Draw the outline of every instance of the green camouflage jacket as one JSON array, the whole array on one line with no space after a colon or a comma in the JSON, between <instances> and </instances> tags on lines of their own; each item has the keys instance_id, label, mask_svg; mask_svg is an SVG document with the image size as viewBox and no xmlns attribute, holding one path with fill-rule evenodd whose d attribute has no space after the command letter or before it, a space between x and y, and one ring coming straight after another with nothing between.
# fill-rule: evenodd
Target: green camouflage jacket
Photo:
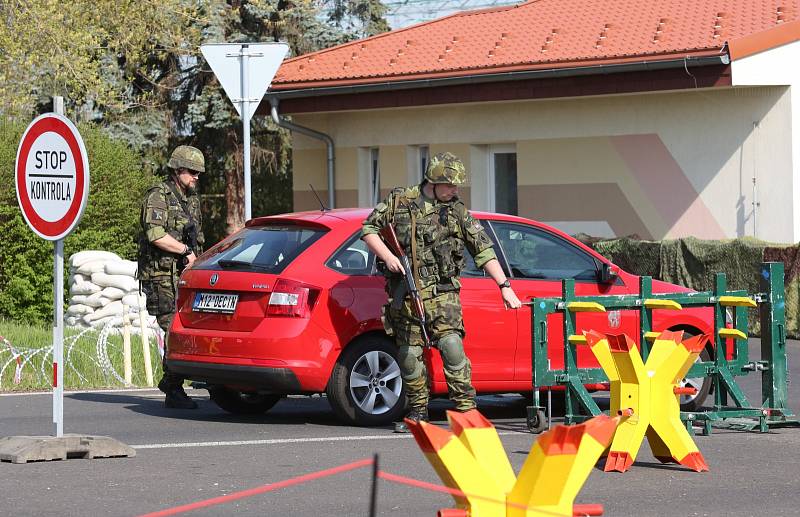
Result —
<instances>
[{"instance_id":1,"label":"green camouflage jacket","mask_svg":"<svg viewBox=\"0 0 800 517\"><path fill-rule=\"evenodd\" d=\"M461 287L459 276L464 266L463 248L471 254L478 268L496 257L492 242L480 223L469 212L463 202L456 198L446 202L426 198L421 191L421 185L408 188L398 188L391 191L385 200L378 205L362 224L362 235L376 234L389 223L393 222L400 243L411 261L412 256L411 239L412 215L415 220L417 245L417 277L420 283L418 287L429 295L438 291L457 290ZM391 283L403 281L401 275L388 275ZM387 286L391 293L393 286Z\"/></svg>"},{"instance_id":2,"label":"green camouflage jacket","mask_svg":"<svg viewBox=\"0 0 800 517\"><path fill-rule=\"evenodd\" d=\"M172 276L176 279L182 267L182 256L164 251L152 244L152 242L168 234L180 241L191 246L190 237L192 222L196 232L197 247L194 251L197 256L201 253L204 240L202 229L202 217L200 209L199 198L196 194L185 196L171 178L153 187L145 194L140 214L139 255L139 278L144 281L158 277Z\"/></svg>"}]
</instances>

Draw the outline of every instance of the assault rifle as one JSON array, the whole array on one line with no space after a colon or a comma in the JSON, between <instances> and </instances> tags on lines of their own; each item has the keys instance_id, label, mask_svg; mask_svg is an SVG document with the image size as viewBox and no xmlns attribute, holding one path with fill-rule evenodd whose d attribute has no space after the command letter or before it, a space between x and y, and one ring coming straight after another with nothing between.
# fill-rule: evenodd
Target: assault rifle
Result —
<instances>
[{"instance_id":1,"label":"assault rifle","mask_svg":"<svg viewBox=\"0 0 800 517\"><path fill-rule=\"evenodd\" d=\"M400 245L395 231L393 225L390 223L380 230L380 235L388 247L400 260L403 266L405 283L409 294L410 294L413 310L419 321L425 346L429 347L431 343L427 331L427 322L424 308L421 296L417 287L413 272L408 256Z\"/></svg>"},{"instance_id":2,"label":"assault rifle","mask_svg":"<svg viewBox=\"0 0 800 517\"><path fill-rule=\"evenodd\" d=\"M197 226L194 221L190 221L184 226L182 238L182 242L184 242L195 255L199 255L197 236L198 238ZM184 255L181 260L182 269L186 267L188 263L188 259Z\"/></svg>"}]
</instances>

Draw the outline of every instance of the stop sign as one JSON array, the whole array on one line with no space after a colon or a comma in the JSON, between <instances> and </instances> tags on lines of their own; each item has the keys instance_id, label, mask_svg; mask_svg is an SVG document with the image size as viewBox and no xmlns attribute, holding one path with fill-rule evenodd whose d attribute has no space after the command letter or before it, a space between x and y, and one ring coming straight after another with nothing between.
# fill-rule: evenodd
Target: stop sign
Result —
<instances>
[{"instance_id":1,"label":"stop sign","mask_svg":"<svg viewBox=\"0 0 800 517\"><path fill-rule=\"evenodd\" d=\"M68 235L80 220L88 200L89 186L89 173L88 158L82 139L75 126L66 117L50 113L37 117L27 128L20 143L16 160L15 173L16 193L24 218L33 231L44 239L56 241Z\"/></svg>"}]
</instances>

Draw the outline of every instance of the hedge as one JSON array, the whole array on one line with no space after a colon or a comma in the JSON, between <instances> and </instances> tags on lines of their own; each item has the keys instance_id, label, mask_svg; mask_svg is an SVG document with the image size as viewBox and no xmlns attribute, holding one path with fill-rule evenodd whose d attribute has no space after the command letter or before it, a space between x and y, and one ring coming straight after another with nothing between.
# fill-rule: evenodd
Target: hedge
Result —
<instances>
[{"instance_id":1,"label":"hedge","mask_svg":"<svg viewBox=\"0 0 800 517\"><path fill-rule=\"evenodd\" d=\"M92 249L112 251L125 258L135 260L136 253L135 236L137 231L139 203L144 192L158 180L151 173L143 168L141 159L124 143L112 140L94 125L84 124L78 126L88 153L91 183L88 203L80 223L64 241L65 259L77 251ZM39 237L28 227L23 218L15 196L14 167L19 142L27 124L0 121L0 235L2 239L0 249L0 318L32 323L52 320L53 304L53 270L54 244Z\"/></svg>"}]
</instances>

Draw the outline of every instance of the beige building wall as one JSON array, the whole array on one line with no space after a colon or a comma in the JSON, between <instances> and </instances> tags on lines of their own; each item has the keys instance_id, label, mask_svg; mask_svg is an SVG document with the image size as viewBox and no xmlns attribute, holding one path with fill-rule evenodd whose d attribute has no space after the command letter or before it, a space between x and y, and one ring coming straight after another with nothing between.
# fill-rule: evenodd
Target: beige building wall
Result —
<instances>
[{"instance_id":1,"label":"beige building wall","mask_svg":"<svg viewBox=\"0 0 800 517\"><path fill-rule=\"evenodd\" d=\"M789 87L773 86L546 100L297 115L294 122L329 134L337 145L336 206L356 206L359 198L352 190L358 187L358 149L380 148L381 192L408 182L412 146L429 145L431 155L446 149L462 157L471 173L471 185L461 195L474 209L491 210L491 150L510 147L517 152L518 214L548 222L571 233L580 231L604 236L636 234L641 237L659 239L693 235L705 238L726 238L750 235L777 242L793 242L795 231L792 216L793 197L791 105ZM325 187L325 153L323 143L298 136L294 143L295 211L319 206L306 191L310 179Z\"/></svg>"}]
</instances>

